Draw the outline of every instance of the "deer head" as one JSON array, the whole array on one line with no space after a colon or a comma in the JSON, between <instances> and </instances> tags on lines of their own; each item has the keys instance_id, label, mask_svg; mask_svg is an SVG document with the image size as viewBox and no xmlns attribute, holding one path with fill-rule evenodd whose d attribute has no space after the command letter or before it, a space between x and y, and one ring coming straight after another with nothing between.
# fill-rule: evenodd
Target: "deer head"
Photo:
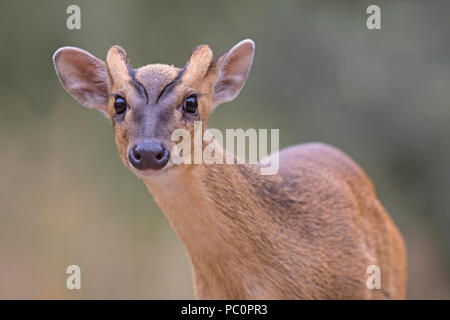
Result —
<instances>
[{"instance_id":1,"label":"deer head","mask_svg":"<svg viewBox=\"0 0 450 320\"><path fill-rule=\"evenodd\" d=\"M252 63L254 52L254 44L252 40L243 40L224 54L214 57L208 45L197 46L192 52L185 66L180 68L163 64L152 64L136 69L131 66L124 49L119 46L111 47L107 55L106 62L81 49L73 47L64 47L57 50L53 57L54 66L62 85L79 103L88 108L98 109L109 118L114 130L117 149L124 164L140 177L144 179L171 169L174 165L171 160L171 151L175 143L170 139L173 131L182 128L192 132L194 128L194 121L201 121L205 130L207 121L213 109L220 104L231 101L238 95L245 82Z\"/></svg>"}]
</instances>

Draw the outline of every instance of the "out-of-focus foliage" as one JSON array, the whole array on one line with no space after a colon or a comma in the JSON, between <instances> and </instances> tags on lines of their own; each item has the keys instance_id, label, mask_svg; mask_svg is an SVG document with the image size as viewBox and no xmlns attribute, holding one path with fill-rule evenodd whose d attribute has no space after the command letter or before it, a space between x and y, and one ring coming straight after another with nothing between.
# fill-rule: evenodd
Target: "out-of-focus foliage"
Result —
<instances>
[{"instance_id":1,"label":"out-of-focus foliage","mask_svg":"<svg viewBox=\"0 0 450 320\"><path fill-rule=\"evenodd\" d=\"M322 141L338 146L357 160L374 180L380 198L405 236L409 257L409 298L450 298L450 232L450 42L448 38L450 2L442 1L376 1L382 9L382 30L370 32L365 25L368 1L22 1L3 0L0 5L0 102L0 298L193 298L189 259L183 247L145 187L122 165L116 153L111 126L98 112L82 108L64 91L56 77L51 61L52 54L59 47L69 45L81 47L104 59L110 45L119 44L126 49L134 67L159 62L183 66L192 48L201 43L209 43L216 53L221 53L243 38L251 37L256 43L255 62L246 86L236 101L222 106L212 116L210 128L280 128L281 147L308 141ZM71 264L80 265L82 272L82 290L67 291L65 268ZM71 3L81 6L81 30L67 30L66 9Z\"/></svg>"}]
</instances>

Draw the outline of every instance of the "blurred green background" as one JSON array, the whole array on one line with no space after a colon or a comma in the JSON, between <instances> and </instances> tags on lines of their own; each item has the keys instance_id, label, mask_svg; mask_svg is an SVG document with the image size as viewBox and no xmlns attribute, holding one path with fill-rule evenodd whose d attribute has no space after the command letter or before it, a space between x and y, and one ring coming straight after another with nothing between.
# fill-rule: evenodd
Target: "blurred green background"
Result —
<instances>
[{"instance_id":1,"label":"blurred green background","mask_svg":"<svg viewBox=\"0 0 450 320\"><path fill-rule=\"evenodd\" d=\"M122 165L116 152L111 126L100 113L83 108L63 90L54 71L50 57L57 48L68 45L81 47L104 59L110 45L119 44L125 48L134 67L159 62L183 66L192 48L206 42L218 54L248 36L256 42L255 60L246 86L236 101L222 106L213 115L209 127L224 128L280 128L280 147L311 141L321 141L337 146L352 156L374 180L380 198L404 235L408 250L409 269L408 298L450 298L450 169L450 39L450 3L446 1L85 1L1 1L0 8L0 94L1 100L0 135L0 298L151 298L193 298L189 260L184 248L142 183ZM381 6L382 30L371 31L366 28L366 8L370 3ZM82 272L82 290L66 290L66 266L78 264ZM71 3L81 6L81 30L68 30L66 9Z\"/></svg>"}]
</instances>

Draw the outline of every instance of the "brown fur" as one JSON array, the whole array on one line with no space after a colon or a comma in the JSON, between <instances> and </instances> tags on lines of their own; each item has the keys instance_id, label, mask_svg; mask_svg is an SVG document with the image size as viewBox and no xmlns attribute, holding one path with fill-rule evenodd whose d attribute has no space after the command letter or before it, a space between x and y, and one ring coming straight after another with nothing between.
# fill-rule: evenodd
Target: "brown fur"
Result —
<instances>
[{"instance_id":1,"label":"brown fur","mask_svg":"<svg viewBox=\"0 0 450 320\"><path fill-rule=\"evenodd\" d=\"M401 235L377 198L373 185L362 169L344 153L328 145L316 143L295 146L280 151L280 169L277 175L260 176L259 165L175 165L170 162L160 171L148 170L144 172L134 169L126 159L130 146L140 140L150 138L162 141L172 149L175 143L169 138L176 128L186 128L193 133L193 120L201 120L205 131L208 118L215 105L233 100L244 84L253 58L253 43L247 41L239 44L223 55L213 59L211 50L205 44L196 48L183 69L161 64L150 65L134 70L128 63L125 51L117 46L111 48L108 54L106 67L94 57L71 48L55 54L55 67L65 88L80 101L89 100L90 92L68 90L73 87L66 71L80 65L78 61L80 56L91 61L80 66L90 66L84 74L109 74L95 97L96 101L102 98L102 90L108 88L107 106L97 108L108 114L114 127L118 151L124 163L143 180L186 247L192 262L196 297L203 299L405 299L406 281L406 253ZM366 271L369 265L378 265L381 270L381 289L369 290L365 284L369 275ZM191 118L179 110L185 98L194 93L198 96L199 113ZM123 116L114 115L113 103L117 93L125 98L131 109ZM78 84L83 80L80 76L74 80Z\"/></svg>"},{"instance_id":2,"label":"brown fur","mask_svg":"<svg viewBox=\"0 0 450 320\"><path fill-rule=\"evenodd\" d=\"M155 179L145 181L150 191L187 247L193 265L197 298L239 299L373 299L386 298L405 299L405 252L401 236L390 218L376 197L372 184L364 172L347 156L333 147L318 143L290 147L280 153L280 173L273 176L260 176L258 166L246 165L219 165L197 166L188 170L174 170ZM365 271L369 265L379 265L381 269L381 290L370 290L365 286L368 275Z\"/></svg>"}]
</instances>

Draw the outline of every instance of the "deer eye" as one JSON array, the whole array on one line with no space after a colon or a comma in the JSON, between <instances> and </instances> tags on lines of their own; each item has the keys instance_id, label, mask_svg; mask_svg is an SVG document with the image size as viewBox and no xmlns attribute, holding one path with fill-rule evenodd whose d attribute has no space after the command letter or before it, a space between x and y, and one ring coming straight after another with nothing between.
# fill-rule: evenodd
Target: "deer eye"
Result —
<instances>
[{"instance_id":1,"label":"deer eye","mask_svg":"<svg viewBox=\"0 0 450 320\"><path fill-rule=\"evenodd\" d=\"M117 96L115 101L114 104L115 113L117 114L121 114L125 112L127 109L127 104L124 98Z\"/></svg>"},{"instance_id":2,"label":"deer eye","mask_svg":"<svg viewBox=\"0 0 450 320\"><path fill-rule=\"evenodd\" d=\"M183 111L188 112L186 113L196 114L198 110L198 104L196 96L192 95L193 96L189 96L185 101L182 107Z\"/></svg>"}]
</instances>

